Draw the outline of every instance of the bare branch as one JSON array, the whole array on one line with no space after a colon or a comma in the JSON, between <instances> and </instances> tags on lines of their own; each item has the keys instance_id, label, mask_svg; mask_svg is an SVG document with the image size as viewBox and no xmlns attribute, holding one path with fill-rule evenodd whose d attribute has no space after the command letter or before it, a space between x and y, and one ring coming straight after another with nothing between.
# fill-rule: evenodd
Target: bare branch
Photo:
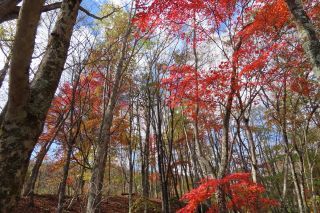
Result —
<instances>
[{"instance_id":1,"label":"bare branch","mask_svg":"<svg viewBox=\"0 0 320 213\"><path fill-rule=\"evenodd\" d=\"M11 11L7 11L6 14L5 14L1 16L0 14L0 24L4 22L13 20L18 18L21 7L20 6L16 6L12 8ZM80 6L80 10L87 15L93 18L101 21L102 20L106 18L107 18L119 10L117 9L115 9L110 13L101 17L91 13L90 11L85 8ZM42 13L58 9L61 7L61 3L63 2L57 2L47 5L43 6L43 7L41 10ZM0 6L1 8L1 4Z\"/></svg>"}]
</instances>

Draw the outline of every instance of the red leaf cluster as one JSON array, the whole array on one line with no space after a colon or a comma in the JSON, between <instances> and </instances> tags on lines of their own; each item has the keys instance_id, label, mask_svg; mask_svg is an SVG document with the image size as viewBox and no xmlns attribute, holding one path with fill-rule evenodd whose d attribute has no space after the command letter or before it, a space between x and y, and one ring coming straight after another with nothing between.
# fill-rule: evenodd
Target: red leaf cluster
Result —
<instances>
[{"instance_id":1,"label":"red leaf cluster","mask_svg":"<svg viewBox=\"0 0 320 213\"><path fill-rule=\"evenodd\" d=\"M257 212L257 209L264 209L269 208L273 206L279 205L278 201L272 199L264 198L263 199L262 195L265 191L265 189L262 185L254 183L251 181L249 173L235 173L227 176L221 179L211 179L203 180L198 188L194 189L182 196L182 200L188 201L188 204L183 208L178 211L178 213L193 213L200 204L208 199L213 198L216 191L217 187L221 187L227 195L228 199L227 208L231 210ZM217 208L214 203L212 207L208 212L217 212Z\"/></svg>"}]
</instances>

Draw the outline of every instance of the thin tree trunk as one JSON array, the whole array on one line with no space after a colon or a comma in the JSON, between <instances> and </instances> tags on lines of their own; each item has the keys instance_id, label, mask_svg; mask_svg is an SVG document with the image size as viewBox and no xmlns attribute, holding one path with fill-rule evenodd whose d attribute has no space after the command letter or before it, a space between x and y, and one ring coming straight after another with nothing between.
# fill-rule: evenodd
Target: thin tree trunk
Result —
<instances>
[{"instance_id":1,"label":"thin tree trunk","mask_svg":"<svg viewBox=\"0 0 320 213\"><path fill-rule=\"evenodd\" d=\"M310 158L309 153L307 157L308 161L308 165L310 176L310 185L312 196L312 206L313 212L317 212L317 203L316 205L317 200L315 187L313 171L314 169L314 165L311 165L310 159L308 158Z\"/></svg>"},{"instance_id":2,"label":"thin tree trunk","mask_svg":"<svg viewBox=\"0 0 320 213\"><path fill-rule=\"evenodd\" d=\"M282 197L281 196L282 200L282 205L286 212L287 212L286 201L287 194L288 188L287 184L288 180L288 153L287 155L286 153L285 160L283 168L283 174L284 172L283 178L284 178L283 180L283 184Z\"/></svg>"},{"instance_id":3,"label":"thin tree trunk","mask_svg":"<svg viewBox=\"0 0 320 213\"><path fill-rule=\"evenodd\" d=\"M35 185L38 175L40 168L45 157L53 142L53 140L50 140L41 146L41 148L37 156L35 164L32 169L30 177L27 180L24 187L22 195L25 196L33 196L34 192Z\"/></svg>"},{"instance_id":4,"label":"thin tree trunk","mask_svg":"<svg viewBox=\"0 0 320 213\"><path fill-rule=\"evenodd\" d=\"M300 189L301 191L300 186L298 180L298 178L295 170L295 166L293 162L292 156L289 154L290 171L291 171L292 176L294 184L295 190L295 192L297 200L299 211L300 213L304 213L303 203L301 194Z\"/></svg>"},{"instance_id":5,"label":"thin tree trunk","mask_svg":"<svg viewBox=\"0 0 320 213\"><path fill-rule=\"evenodd\" d=\"M107 136L104 141L100 141L97 148L92 172L92 176L90 180L90 184L89 189L87 207L86 212L88 213L92 213L99 212L101 199L102 197L101 192L102 194L103 180L105 167L107 156L107 150L108 144L106 144L110 142L110 138L111 137ZM110 134L110 131L107 132Z\"/></svg>"},{"instance_id":6,"label":"thin tree trunk","mask_svg":"<svg viewBox=\"0 0 320 213\"><path fill-rule=\"evenodd\" d=\"M69 171L70 164L72 152L73 150L73 146L70 144L68 144L67 156L66 157L65 164L63 168L63 178L59 186L58 203L57 209L57 213L62 213L64 208L65 195L66 191L67 180Z\"/></svg>"},{"instance_id":7,"label":"thin tree trunk","mask_svg":"<svg viewBox=\"0 0 320 213\"><path fill-rule=\"evenodd\" d=\"M9 69L9 67L10 59L7 59L7 60L4 65L4 66L0 71L0 89L2 86L6 76Z\"/></svg>"},{"instance_id":8,"label":"thin tree trunk","mask_svg":"<svg viewBox=\"0 0 320 213\"><path fill-rule=\"evenodd\" d=\"M133 185L133 156L132 146L132 142L130 142L129 149L129 191L128 189L129 196L128 194L129 202L129 213L133 212L131 211L132 207L132 203Z\"/></svg>"},{"instance_id":9,"label":"thin tree trunk","mask_svg":"<svg viewBox=\"0 0 320 213\"><path fill-rule=\"evenodd\" d=\"M256 150L255 143L253 137L252 131L249 125L249 120L248 118L244 118L245 129L249 144L250 153L251 161L251 170L252 178L254 183L257 183L257 173L258 173L257 169L257 165Z\"/></svg>"},{"instance_id":10,"label":"thin tree trunk","mask_svg":"<svg viewBox=\"0 0 320 213\"><path fill-rule=\"evenodd\" d=\"M285 145L285 150L287 154L288 154L290 167L294 184L297 199L299 210L300 213L304 213L305 207L304 208L303 197L303 193L301 193L301 185L299 184L299 180L296 171L293 158L291 153L287 130L287 77L285 73L284 87L282 100L283 104L283 110L281 126L282 135L283 141Z\"/></svg>"},{"instance_id":11,"label":"thin tree trunk","mask_svg":"<svg viewBox=\"0 0 320 213\"><path fill-rule=\"evenodd\" d=\"M61 120L58 121L55 127L56 128L55 132L53 136L50 140L46 142L42 145L40 150L37 156L35 164L33 168L30 176L27 180L24 186L22 195L25 196L31 196L31 205L33 205L33 198L35 185L38 175L40 168L45 157L50 148L59 132L61 127L65 120L67 116L66 117ZM70 113L68 111L67 115Z\"/></svg>"},{"instance_id":12,"label":"thin tree trunk","mask_svg":"<svg viewBox=\"0 0 320 213\"><path fill-rule=\"evenodd\" d=\"M100 131L100 134L97 147L97 152L95 156L90 185L88 197L86 213L92 213L99 212L101 203L103 182L107 157L107 149L111 139L111 130L113 119L113 112L115 108L118 96L119 89L121 85L121 79L124 72L125 66L125 60L127 53L127 43L131 28L129 27L126 33L124 40L122 44L121 56L116 70L115 79L112 90L111 95L104 113L104 115Z\"/></svg>"},{"instance_id":13,"label":"thin tree trunk","mask_svg":"<svg viewBox=\"0 0 320 213\"><path fill-rule=\"evenodd\" d=\"M193 187L197 187L199 183L200 179L200 177L202 177L203 172L199 166L198 167L198 162L197 155L195 150L191 145L189 141L187 132L185 124L183 124L184 135L185 135L188 151L190 153L192 165L193 174L194 176ZM191 168L190 171L191 173Z\"/></svg>"},{"instance_id":14,"label":"thin tree trunk","mask_svg":"<svg viewBox=\"0 0 320 213\"><path fill-rule=\"evenodd\" d=\"M69 133L67 139L67 154L65 164L63 170L63 176L62 180L60 184L58 195L58 202L57 211L58 213L62 213L64 206L65 197L67 181L69 172L71 158L73 151L73 146L75 145L77 136L80 132L81 125L81 121L78 117L76 121L75 118L75 110L76 106L75 105L75 101L80 80L80 76L83 69L79 69L75 74L74 72L72 78L74 82L72 88L72 94L70 108L70 120Z\"/></svg>"},{"instance_id":15,"label":"thin tree trunk","mask_svg":"<svg viewBox=\"0 0 320 213\"><path fill-rule=\"evenodd\" d=\"M229 129L231 114L232 104L235 93L236 75L236 69L234 66L231 81L230 91L227 98L227 103L224 116L223 117L223 125L222 129L223 133L222 132L221 148L220 153L221 151L221 157L218 171L217 176L218 179L221 179L226 175L227 171L228 164L229 158ZM226 213L227 211L225 193L220 185L217 188L216 195L218 206L219 212L222 213Z\"/></svg>"},{"instance_id":16,"label":"thin tree trunk","mask_svg":"<svg viewBox=\"0 0 320 213\"><path fill-rule=\"evenodd\" d=\"M129 208L129 213L133 212L132 211L132 202L133 184L133 174L134 166L133 147L133 139L132 135L133 115L133 100L131 100L130 111L130 116L129 121L130 119L129 136L128 140L129 158L129 188L128 192ZM132 89L130 85L130 96L132 93Z\"/></svg>"},{"instance_id":17,"label":"thin tree trunk","mask_svg":"<svg viewBox=\"0 0 320 213\"><path fill-rule=\"evenodd\" d=\"M144 153L142 171L142 183L143 193L143 197L148 198L149 198L149 190L150 186L149 181L149 143L150 127L150 123L147 122L146 135L144 149Z\"/></svg>"},{"instance_id":18,"label":"thin tree trunk","mask_svg":"<svg viewBox=\"0 0 320 213\"><path fill-rule=\"evenodd\" d=\"M75 203L75 201L79 201L79 194L80 196L83 192L84 181L83 177L84 179L85 168L81 166L80 170L80 174L77 178L74 194L67 208L67 209L71 209L71 208Z\"/></svg>"},{"instance_id":19,"label":"thin tree trunk","mask_svg":"<svg viewBox=\"0 0 320 213\"><path fill-rule=\"evenodd\" d=\"M162 117L163 119L162 110L162 102L160 93L159 89L155 91L155 109L152 109L153 119L153 126L152 124L156 137L156 147L157 161L160 178L161 195L162 201L162 212L167 213L169 213L169 201L168 182L167 175L165 165L165 146L162 133L162 123L163 125ZM157 79L159 79L159 76L157 76Z\"/></svg>"},{"instance_id":20,"label":"thin tree trunk","mask_svg":"<svg viewBox=\"0 0 320 213\"><path fill-rule=\"evenodd\" d=\"M148 88L148 101L147 99L148 104L145 110L147 111L146 116L146 134L144 150L144 163L143 182L143 195L145 198L149 198L149 190L150 186L149 179L149 168L150 142L150 126L151 120L150 115L151 117L150 109L151 105L151 101L150 92Z\"/></svg>"}]
</instances>

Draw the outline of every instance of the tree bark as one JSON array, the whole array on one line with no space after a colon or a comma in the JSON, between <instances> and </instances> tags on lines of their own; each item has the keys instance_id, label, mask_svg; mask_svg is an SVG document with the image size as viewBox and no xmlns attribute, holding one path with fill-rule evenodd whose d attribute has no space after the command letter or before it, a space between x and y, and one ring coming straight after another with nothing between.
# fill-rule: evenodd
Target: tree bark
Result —
<instances>
[{"instance_id":1,"label":"tree bark","mask_svg":"<svg viewBox=\"0 0 320 213\"><path fill-rule=\"evenodd\" d=\"M60 79L67 56L70 41L81 0L64 0L62 4L62 9L57 21L54 29L49 39L48 46L35 77L30 85L29 82L29 70L35 37L35 33L39 20L42 0L36 1L25 1L19 18L12 56L10 72L9 93L9 97L8 104L4 113L4 118L1 125L0 138L0 204L1 212L10 212L19 197L28 166L31 153L43 128L46 115L49 108Z\"/></svg>"},{"instance_id":2,"label":"tree bark","mask_svg":"<svg viewBox=\"0 0 320 213\"><path fill-rule=\"evenodd\" d=\"M61 127L64 122L64 119L60 120L59 120L55 127L57 128L53 136L50 140L46 142L42 145L40 150L37 156L35 164L33 168L30 176L25 183L22 195L25 196L31 196L31 202L33 202L33 197L35 185L38 175L40 168L45 157L50 148L54 141Z\"/></svg>"},{"instance_id":3,"label":"tree bark","mask_svg":"<svg viewBox=\"0 0 320 213\"><path fill-rule=\"evenodd\" d=\"M10 14L14 11L16 11L17 5L23 0L1 0L0 3L0 23L4 22ZM40 3L40 1L33 1L32 4L37 4L37 2ZM36 11L37 10L33 11L36 12ZM35 7L34 9L36 9Z\"/></svg>"},{"instance_id":4,"label":"tree bark","mask_svg":"<svg viewBox=\"0 0 320 213\"><path fill-rule=\"evenodd\" d=\"M125 37L122 44L121 55L118 65L116 70L115 79L108 104L105 110L100 132L99 140L98 141L96 154L94 160L93 168L90 183L88 197L86 212L91 213L99 212L102 195L102 191L105 168L107 157L107 149L111 139L111 130L113 119L113 114L116 104L118 97L119 90L121 83L122 76L125 68L125 61L127 54L127 45L128 39L131 29L130 27L126 33Z\"/></svg>"},{"instance_id":5,"label":"tree bark","mask_svg":"<svg viewBox=\"0 0 320 213\"><path fill-rule=\"evenodd\" d=\"M256 152L256 148L253 136L252 131L249 125L249 120L248 118L244 118L245 130L246 134L248 139L250 152L251 162L251 170L252 178L254 183L257 183L257 172L258 174L257 167L257 161Z\"/></svg>"},{"instance_id":6,"label":"tree bark","mask_svg":"<svg viewBox=\"0 0 320 213\"><path fill-rule=\"evenodd\" d=\"M236 67L233 67L233 69L231 79L230 91L227 97L227 101L226 106L225 113L223 117L223 121L221 147L221 156L217 177L219 179L223 178L226 175L229 161L229 132L231 115L232 105L234 97L236 90L236 76L237 74ZM225 194L222 188L223 187L218 186L217 188L216 195L218 207L220 213L226 213L227 211L226 203ZM236 50L240 49L241 42L238 43Z\"/></svg>"},{"instance_id":7,"label":"tree bark","mask_svg":"<svg viewBox=\"0 0 320 213\"><path fill-rule=\"evenodd\" d=\"M39 171L43 161L49 149L53 142L53 140L52 140L42 145L42 146L37 156L35 164L32 169L30 177L27 180L24 187L22 195L25 196L32 196L34 193L34 191L36 180L38 176Z\"/></svg>"},{"instance_id":8,"label":"tree bark","mask_svg":"<svg viewBox=\"0 0 320 213\"><path fill-rule=\"evenodd\" d=\"M7 60L4 65L4 66L0 71L0 89L2 86L6 76L9 69L9 67L10 59L7 59Z\"/></svg>"},{"instance_id":9,"label":"tree bark","mask_svg":"<svg viewBox=\"0 0 320 213\"><path fill-rule=\"evenodd\" d=\"M150 144L150 131L151 115L150 111L151 103L150 91L151 90L147 89L147 105L145 108L145 114L146 123L145 142L143 150L143 154L142 173L142 179L143 195L145 198L149 198L149 186L150 188L149 179L149 166Z\"/></svg>"},{"instance_id":10,"label":"tree bark","mask_svg":"<svg viewBox=\"0 0 320 213\"><path fill-rule=\"evenodd\" d=\"M287 206L286 208L287 203L286 200L288 188L288 154L286 154L284 163L283 168L283 187L281 199L282 199L282 205L283 209L287 212Z\"/></svg>"},{"instance_id":11,"label":"tree bark","mask_svg":"<svg viewBox=\"0 0 320 213\"><path fill-rule=\"evenodd\" d=\"M69 170L71 158L72 153L73 149L72 145L68 144L67 154L65 162L63 169L63 177L61 182L59 186L58 197L57 213L61 213L63 212L65 196L67 181Z\"/></svg>"},{"instance_id":12,"label":"tree bark","mask_svg":"<svg viewBox=\"0 0 320 213\"><path fill-rule=\"evenodd\" d=\"M87 206L86 213L92 213L99 212L100 208L100 205L102 197L102 191L105 167L106 163L107 155L107 149L110 142L111 136L111 129L113 117L113 108L110 103L107 108L105 117L104 122L101 128L104 132L98 143L92 171L92 175L90 181L88 196ZM112 100L109 102L113 102Z\"/></svg>"},{"instance_id":13,"label":"tree bark","mask_svg":"<svg viewBox=\"0 0 320 213\"><path fill-rule=\"evenodd\" d=\"M31 142L30 144L29 129L27 126L23 129L20 128L21 124L25 124L28 120L27 110L26 107L29 100L30 89L29 82L29 68L35 43L36 30L40 19L40 9L44 1L42 0L35 0L33 1L24 1L17 25L17 29L12 50L12 59L10 67L8 106L7 106L4 118L1 124L0 135L0 212L10 212L18 199L27 169L27 164L33 147ZM3 14L7 8L3 8L6 3L13 3L10 1L5 1L0 3L0 14Z\"/></svg>"},{"instance_id":14,"label":"tree bark","mask_svg":"<svg viewBox=\"0 0 320 213\"><path fill-rule=\"evenodd\" d=\"M303 4L301 0L285 0L286 3L289 9L298 28L298 31L302 40L301 42L304 49L306 53L309 57L313 66L313 70L315 75L320 78L320 41L318 37L317 36L317 31L314 25L311 21L307 13L304 9Z\"/></svg>"},{"instance_id":15,"label":"tree bark","mask_svg":"<svg viewBox=\"0 0 320 213\"><path fill-rule=\"evenodd\" d=\"M133 178L134 172L134 158L133 149L134 149L132 133L133 131L133 107L134 105L132 95L132 89L130 85L130 91L129 93L131 97L130 98L131 104L130 102L129 117L130 125L129 130L128 145L128 150L129 154L128 158L129 164L129 187L128 187L129 213L133 212L132 211L132 205L133 201L132 196L133 192L134 176Z\"/></svg>"},{"instance_id":16,"label":"tree bark","mask_svg":"<svg viewBox=\"0 0 320 213\"><path fill-rule=\"evenodd\" d=\"M157 120L154 126L154 130L156 133L156 142L158 170L159 170L160 178L161 191L162 199L162 212L167 213L169 213L169 201L168 186L168 182L166 174L165 163L165 150L164 143L162 135L162 120L161 101L160 92L158 89L156 96L156 114Z\"/></svg>"}]
</instances>

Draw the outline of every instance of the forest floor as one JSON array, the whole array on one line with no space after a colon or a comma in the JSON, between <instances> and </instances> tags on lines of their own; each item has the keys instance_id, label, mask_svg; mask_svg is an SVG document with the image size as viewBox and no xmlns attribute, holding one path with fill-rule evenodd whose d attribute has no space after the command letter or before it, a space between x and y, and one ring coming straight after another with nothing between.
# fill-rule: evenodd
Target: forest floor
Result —
<instances>
[{"instance_id":1,"label":"forest floor","mask_svg":"<svg viewBox=\"0 0 320 213\"><path fill-rule=\"evenodd\" d=\"M30 198L21 198L18 204L13 213L55 213L57 205L58 199L57 195L34 195L34 206L30 206ZM101 204L101 213L128 213L128 196L113 196L112 197L108 197L103 200ZM70 209L64 212L79 213L84 212L84 202L79 201L74 203L74 204ZM161 200L152 199L151 202L158 208L156 209L161 209ZM159 211L147 211L151 213L155 213ZM70 203L70 199L67 199L66 203ZM175 212L176 208L171 212Z\"/></svg>"}]
</instances>

